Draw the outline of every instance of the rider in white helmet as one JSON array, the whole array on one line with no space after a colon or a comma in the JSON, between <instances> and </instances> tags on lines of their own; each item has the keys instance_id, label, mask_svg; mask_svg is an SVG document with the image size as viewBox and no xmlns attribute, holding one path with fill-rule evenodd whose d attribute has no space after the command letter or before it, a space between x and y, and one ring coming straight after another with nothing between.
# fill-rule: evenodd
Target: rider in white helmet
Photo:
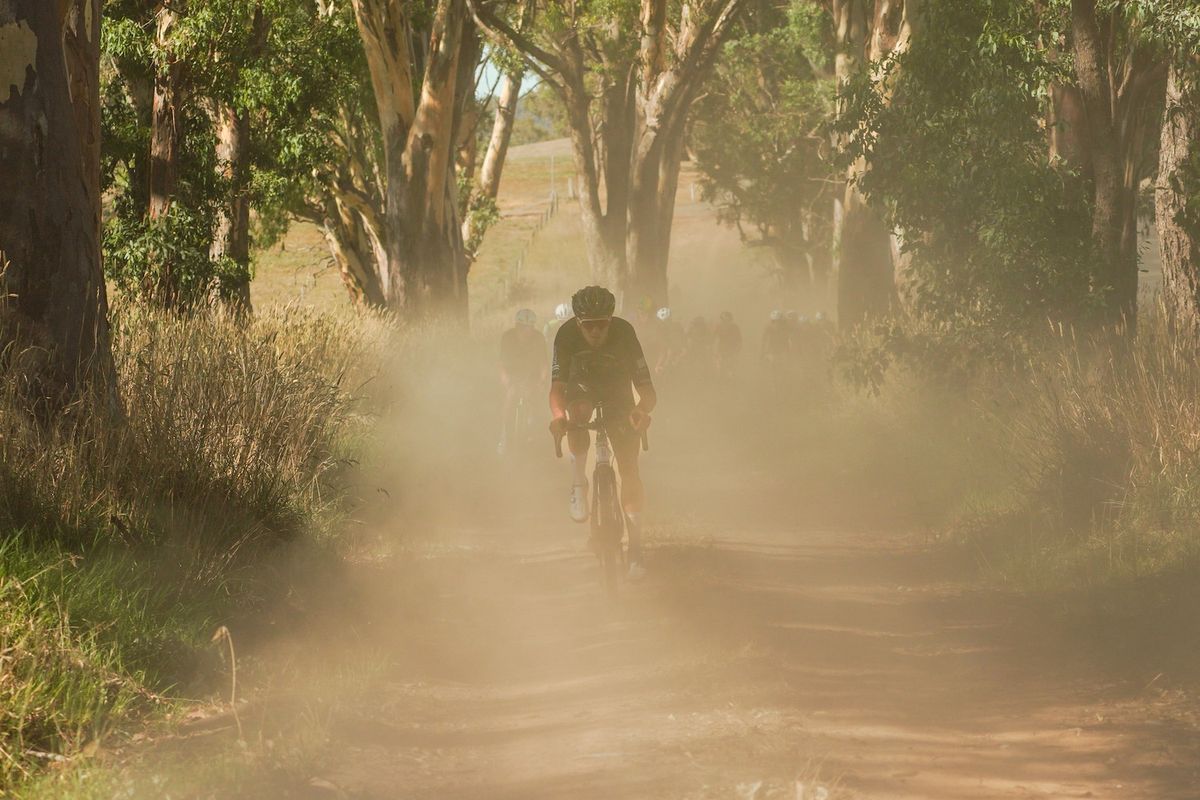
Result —
<instances>
[{"instance_id":1,"label":"rider in white helmet","mask_svg":"<svg viewBox=\"0 0 1200 800\"><path fill-rule=\"evenodd\" d=\"M682 326L672 319L672 311L670 307L664 306L657 309L656 315L659 332L657 338L659 345L657 357L652 367L655 374L662 374L679 361L686 349L686 335Z\"/></svg>"},{"instance_id":2,"label":"rider in white helmet","mask_svg":"<svg viewBox=\"0 0 1200 800\"><path fill-rule=\"evenodd\" d=\"M572 318L573 314L569 303L560 303L555 307L553 317L546 322L542 332L547 344L548 352L552 349L553 342L558 330L564 322Z\"/></svg>"}]
</instances>

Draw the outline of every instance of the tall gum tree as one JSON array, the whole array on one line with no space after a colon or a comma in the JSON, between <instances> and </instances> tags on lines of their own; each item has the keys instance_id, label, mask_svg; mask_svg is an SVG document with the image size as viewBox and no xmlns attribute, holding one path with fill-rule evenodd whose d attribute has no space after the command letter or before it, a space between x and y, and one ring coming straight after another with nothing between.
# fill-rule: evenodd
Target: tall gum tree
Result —
<instances>
[{"instance_id":1,"label":"tall gum tree","mask_svg":"<svg viewBox=\"0 0 1200 800\"><path fill-rule=\"evenodd\" d=\"M183 105L186 101L185 88L186 63L175 52L173 39L179 23L179 15L185 8L183 0L174 3L160 2L155 5L155 42L156 61L154 78L150 138L148 217L151 223L161 220L169 214L176 196L180 170L181 120ZM151 253L151 267L146 274L143 294L168 307L180 304L177 269L169 253Z\"/></svg>"},{"instance_id":2,"label":"tall gum tree","mask_svg":"<svg viewBox=\"0 0 1200 800\"><path fill-rule=\"evenodd\" d=\"M641 33L634 98L634 132L630 157L630 198L626 244L626 260L629 273L625 288L639 297L651 297L662 303L667 299L667 267L678 182L690 110L745 4L736 0L714 3L680 4L676 23L671 25L667 0L643 0L641 4Z\"/></svg>"},{"instance_id":3,"label":"tall gum tree","mask_svg":"<svg viewBox=\"0 0 1200 800\"><path fill-rule=\"evenodd\" d=\"M896 298L895 247L892 235L878 210L870 206L858 185L858 180L868 165L859 158L847 168L845 189L842 197L835 200L834 221L834 245L839 325L851 326L889 312ZM908 47L919 10L916 0L834 0L832 5L837 43L835 71L839 89L858 71L869 68L870 64Z\"/></svg>"},{"instance_id":4,"label":"tall gum tree","mask_svg":"<svg viewBox=\"0 0 1200 800\"><path fill-rule=\"evenodd\" d=\"M594 280L664 304L667 299L666 269L676 189L688 115L721 46L731 33L745 0L702 0L676 3L654 0L618 4L589 2L540 3L530 33L519 32L505 17L513 4L468 0L482 28L500 42L523 53L528 67L552 88L564 106L580 187L579 201L582 229Z\"/></svg>"},{"instance_id":5,"label":"tall gum tree","mask_svg":"<svg viewBox=\"0 0 1200 800\"><path fill-rule=\"evenodd\" d=\"M636 54L635 20L624 5L611 8L618 16L602 16L597 3L584 1L565 4L533 3L533 24L521 30L507 18L516 15L517 4L469 0L478 23L498 44L520 51L528 68L539 76L562 102L579 182L579 205L582 232L594 282L617 286L626 275L625 246L629 197L629 157L633 132L633 64Z\"/></svg>"},{"instance_id":6,"label":"tall gum tree","mask_svg":"<svg viewBox=\"0 0 1200 800\"><path fill-rule=\"evenodd\" d=\"M211 104L216 140L216 155L220 177L228 189L228 195L219 208L210 253L212 260L229 258L238 266L238 280L226 290L231 307L249 311L251 305L249 283L251 252L250 214L251 200L249 189L252 128L249 109L219 97ZM239 81L241 61L252 65L261 55L269 32L270 20L264 12L263 3L259 0L246 12L249 19L249 35L244 59L236 59L231 79Z\"/></svg>"},{"instance_id":7,"label":"tall gum tree","mask_svg":"<svg viewBox=\"0 0 1200 800\"><path fill-rule=\"evenodd\" d=\"M499 217L496 203L502 175L514 129L518 105L525 76L523 59L494 48L487 58L501 69L501 76L488 101L495 104L492 128L479 172L478 181L467 201L463 224L463 238L466 244L468 258L473 261L486 230ZM471 157L467 168L460 167L460 176L473 181L477 141L475 125L464 132ZM527 30L532 21L535 7L531 0L522 4L518 11L520 30ZM487 105L482 102L480 111Z\"/></svg>"},{"instance_id":8,"label":"tall gum tree","mask_svg":"<svg viewBox=\"0 0 1200 800\"><path fill-rule=\"evenodd\" d=\"M1200 90L1195 79L1200 73L1200 56L1191 58L1191 63L1170 66L1165 93L1166 100L1161 134L1159 166L1155 190L1155 206L1162 267L1164 298L1178 318L1193 326L1200 326L1200 207L1200 180Z\"/></svg>"},{"instance_id":9,"label":"tall gum tree","mask_svg":"<svg viewBox=\"0 0 1200 800\"><path fill-rule=\"evenodd\" d=\"M1121 8L1099 9L1095 0L1071 0L1071 37L1085 129L1086 166L1092 182L1095 283L1105 294L1106 321L1132 324L1136 321L1138 281L1136 199L1141 181L1153 174L1155 167L1149 146L1165 95L1166 63L1155 49L1142 42L1130 23L1121 16Z\"/></svg>"},{"instance_id":10,"label":"tall gum tree","mask_svg":"<svg viewBox=\"0 0 1200 800\"><path fill-rule=\"evenodd\" d=\"M68 0L54 4L39 0L0 0L0 170L7 186L0 194L0 254L8 263L4 276L5 301L0 311L0 336L5 344L16 344L34 398L53 407L82 394L87 386L97 386L113 405L116 401L100 250L99 74L100 0Z\"/></svg>"},{"instance_id":11,"label":"tall gum tree","mask_svg":"<svg viewBox=\"0 0 1200 800\"><path fill-rule=\"evenodd\" d=\"M466 99L472 97L479 44L465 0L439 0L416 4L407 0L352 0L370 75L383 143L385 189L383 245L387 261L380 276L382 292L390 307L417 315L449 313L464 318L467 310L466 260L457 203L454 158Z\"/></svg>"}]
</instances>

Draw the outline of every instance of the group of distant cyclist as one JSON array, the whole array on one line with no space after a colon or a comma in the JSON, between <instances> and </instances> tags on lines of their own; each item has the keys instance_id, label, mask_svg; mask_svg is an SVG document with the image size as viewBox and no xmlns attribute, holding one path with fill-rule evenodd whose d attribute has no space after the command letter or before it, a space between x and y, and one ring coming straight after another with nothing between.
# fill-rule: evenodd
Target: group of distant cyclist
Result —
<instances>
[{"instance_id":1,"label":"group of distant cyclist","mask_svg":"<svg viewBox=\"0 0 1200 800\"><path fill-rule=\"evenodd\" d=\"M658 399L653 381L664 376L733 379L739 372L743 349L743 334L730 311L722 311L714 322L697 315L684 327L669 307L656 307L649 299L638 304L631 322L616 316L616 296L601 286L588 286L575 293L570 302L557 304L552 317L539 330L537 313L525 307L516 313L514 325L502 334L500 345L500 378L504 393L503 426L497 450L502 456L517 442L532 435L531 420L543 419L545 388L549 382L550 431L556 439L568 438L573 473L568 513L575 522L587 522L589 513L586 466L591 437L585 426L600 405L611 422L606 428L621 476L621 500L630 541L629 575L637 578L642 572L640 538L643 490L638 463L639 447ZM760 360L773 383L799 372L822 369L834 331L822 312L811 319L795 311L770 311L762 336Z\"/></svg>"}]
</instances>

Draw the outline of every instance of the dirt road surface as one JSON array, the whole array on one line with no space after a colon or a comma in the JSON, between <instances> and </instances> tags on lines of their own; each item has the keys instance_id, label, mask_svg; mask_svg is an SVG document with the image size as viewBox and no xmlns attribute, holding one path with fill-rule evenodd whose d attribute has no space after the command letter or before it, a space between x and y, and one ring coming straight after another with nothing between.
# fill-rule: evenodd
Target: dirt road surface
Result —
<instances>
[{"instance_id":1,"label":"dirt road surface","mask_svg":"<svg viewBox=\"0 0 1200 800\"><path fill-rule=\"evenodd\" d=\"M352 798L814 798L945 799L1042 797L1164 800L1200 797L1200 743L1194 723L1152 688L1118 682L1061 638L1055 623L1002 594L973 587L970 565L906 531L808 525L802 492L770 465L786 462L787 452L748 459L736 423L716 430L720 415L661 425L645 467L652 498L650 576L612 602L602 592L595 562L584 548L585 530L566 519L567 472L549 456L549 442L506 461L451 448L427 464L417 487L429 532L397 566L374 578L382 588L371 636L391 656L387 676L368 707L338 715L323 785Z\"/></svg>"},{"instance_id":2,"label":"dirt road surface","mask_svg":"<svg viewBox=\"0 0 1200 800\"><path fill-rule=\"evenodd\" d=\"M586 530L566 518L567 466L554 461L548 438L504 460L495 457L493 350L465 358L439 353L403 368L412 377L396 429L379 434L397 462L379 478L404 553L392 563L359 567L350 577L367 609L347 620L385 666L360 702L335 704L326 754L298 793L315 797L498 800L668 798L951 800L1018 798L1153 800L1200 798L1200 724L1160 683L1116 678L1096 652L1079 646L1044 608L981 585L970 561L926 540L867 475L837 475L838 497L831 500L811 484L827 455L806 439L804 413L792 398L763 406L750 399L762 376L746 363L738 396L710 399L702 386L664 385L645 467L648 494L649 577L610 602L584 543ZM682 188L673 254L673 298L692 313L736 308L751 350L778 293L755 282L740 242ZM574 268L585 281L582 258L565 254L553 268Z\"/></svg>"}]
</instances>

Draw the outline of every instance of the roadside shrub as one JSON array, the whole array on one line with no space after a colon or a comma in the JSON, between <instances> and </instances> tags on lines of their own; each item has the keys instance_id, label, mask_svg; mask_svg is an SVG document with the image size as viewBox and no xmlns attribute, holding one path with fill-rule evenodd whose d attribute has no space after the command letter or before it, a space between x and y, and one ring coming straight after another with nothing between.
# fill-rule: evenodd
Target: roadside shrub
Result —
<instances>
[{"instance_id":1,"label":"roadside shrub","mask_svg":"<svg viewBox=\"0 0 1200 800\"><path fill-rule=\"evenodd\" d=\"M98 740L114 723L170 702L158 693L191 683L206 662L213 625L260 603L264 556L297 537L321 535L334 518L341 490L333 478L364 424L359 390L371 376L389 326L376 318L340 319L295 309L271 310L251 318L220 312L183 316L132 305L118 307L112 315L113 346L124 419L85 407L72 408L57 425L40 424L22 407L17 370L0 377L0 596L0 794L33 769Z\"/></svg>"},{"instance_id":2,"label":"roadside shrub","mask_svg":"<svg viewBox=\"0 0 1200 800\"><path fill-rule=\"evenodd\" d=\"M1200 522L1200 395L1200 344L1192 337L1178 335L1167 314L1160 312L1146 315L1134 340L1106 337L1084 342L1062 340L1060 350L1037 365L1031 382L1023 389L1028 399L1014 427L1015 441L1025 442L1025 456L1052 508L1060 510L1066 528L1105 532L1107 558L1114 569L1140 570L1163 554L1150 552L1154 541L1177 540L1180 534L1188 539L1181 551L1200 551L1200 538L1193 533Z\"/></svg>"}]
</instances>

